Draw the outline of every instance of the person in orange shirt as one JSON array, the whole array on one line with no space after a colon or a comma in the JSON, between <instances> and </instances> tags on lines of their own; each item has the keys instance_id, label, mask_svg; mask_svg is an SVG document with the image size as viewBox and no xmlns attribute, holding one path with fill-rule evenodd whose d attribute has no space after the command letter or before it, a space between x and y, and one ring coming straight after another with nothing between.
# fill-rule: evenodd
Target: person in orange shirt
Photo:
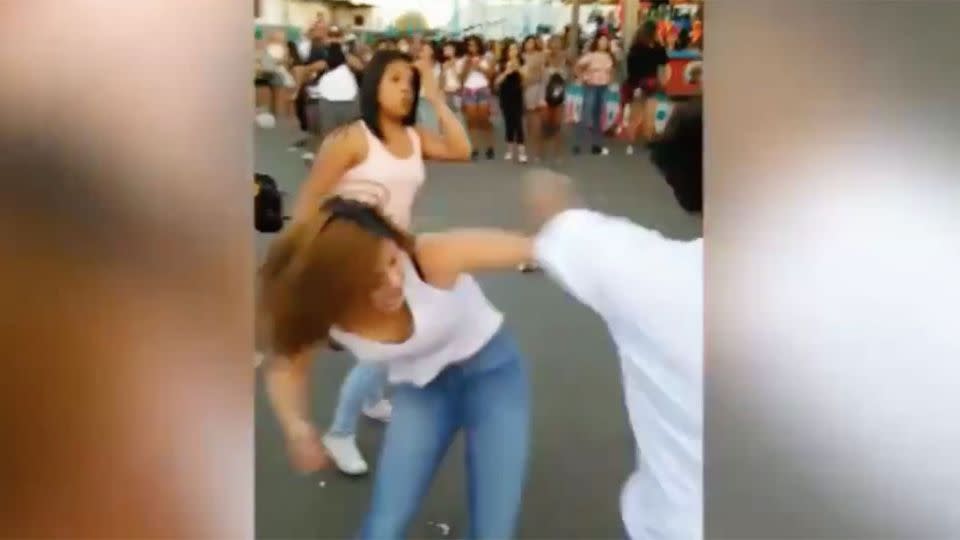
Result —
<instances>
[{"instance_id":1,"label":"person in orange shirt","mask_svg":"<svg viewBox=\"0 0 960 540\"><path fill-rule=\"evenodd\" d=\"M701 20L698 19L693 21L691 30L690 35L690 44L691 48L698 48L702 49L703 29Z\"/></svg>"}]
</instances>

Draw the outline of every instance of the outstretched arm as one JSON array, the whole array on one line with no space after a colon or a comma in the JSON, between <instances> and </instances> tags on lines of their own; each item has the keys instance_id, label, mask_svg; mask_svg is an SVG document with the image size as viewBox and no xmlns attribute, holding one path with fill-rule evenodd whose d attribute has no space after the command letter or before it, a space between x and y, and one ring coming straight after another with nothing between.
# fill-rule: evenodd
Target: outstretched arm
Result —
<instances>
[{"instance_id":1,"label":"outstretched arm","mask_svg":"<svg viewBox=\"0 0 960 540\"><path fill-rule=\"evenodd\" d=\"M519 265L530 262L533 252L533 240L527 235L503 230L478 228L453 230L447 232L421 235L417 240L416 255L428 281L435 286L442 288L451 288L462 273L514 269Z\"/></svg>"}]
</instances>

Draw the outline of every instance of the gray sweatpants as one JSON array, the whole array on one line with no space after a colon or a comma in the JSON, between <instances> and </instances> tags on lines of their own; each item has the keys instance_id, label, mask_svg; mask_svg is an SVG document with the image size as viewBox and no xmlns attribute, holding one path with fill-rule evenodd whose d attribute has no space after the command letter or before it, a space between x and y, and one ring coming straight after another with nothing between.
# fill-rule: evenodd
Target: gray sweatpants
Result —
<instances>
[{"instance_id":1,"label":"gray sweatpants","mask_svg":"<svg viewBox=\"0 0 960 540\"><path fill-rule=\"evenodd\" d=\"M322 140L330 133L336 129L350 123L359 118L359 108L356 100L346 101L331 101L322 99L308 102L306 110L307 122L310 133Z\"/></svg>"}]
</instances>

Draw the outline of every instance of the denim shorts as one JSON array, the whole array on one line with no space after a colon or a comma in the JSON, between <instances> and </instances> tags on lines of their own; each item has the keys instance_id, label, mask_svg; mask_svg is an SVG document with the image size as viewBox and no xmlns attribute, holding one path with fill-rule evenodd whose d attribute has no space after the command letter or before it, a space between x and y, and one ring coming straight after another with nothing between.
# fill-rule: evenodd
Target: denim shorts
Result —
<instances>
[{"instance_id":1,"label":"denim shorts","mask_svg":"<svg viewBox=\"0 0 960 540\"><path fill-rule=\"evenodd\" d=\"M492 100L492 94L489 87L483 87L485 88L471 89L464 89L462 92L462 101L463 105L478 105L489 104Z\"/></svg>"}]
</instances>

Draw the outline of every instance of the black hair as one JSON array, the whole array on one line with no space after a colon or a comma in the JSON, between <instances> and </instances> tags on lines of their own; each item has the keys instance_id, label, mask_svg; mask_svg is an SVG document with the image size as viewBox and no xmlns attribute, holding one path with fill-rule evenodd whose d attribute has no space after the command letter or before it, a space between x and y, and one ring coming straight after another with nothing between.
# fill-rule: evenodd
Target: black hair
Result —
<instances>
[{"instance_id":1,"label":"black hair","mask_svg":"<svg viewBox=\"0 0 960 540\"><path fill-rule=\"evenodd\" d=\"M452 46L454 50L454 60L463 57L466 53L466 45L464 40L450 40L445 43L444 47L448 45Z\"/></svg>"},{"instance_id":2,"label":"black hair","mask_svg":"<svg viewBox=\"0 0 960 540\"><path fill-rule=\"evenodd\" d=\"M286 42L288 58L292 61L293 65L299 65L303 64L303 60L300 54L299 49L296 43L292 41L288 41Z\"/></svg>"},{"instance_id":3,"label":"black hair","mask_svg":"<svg viewBox=\"0 0 960 540\"><path fill-rule=\"evenodd\" d=\"M606 38L608 42L608 47L606 51L602 51L609 55L614 64L614 70L616 70L617 59L612 50L613 41L611 37L605 34L597 34L591 41L588 48L589 52L599 52L599 42L601 38Z\"/></svg>"},{"instance_id":4,"label":"black hair","mask_svg":"<svg viewBox=\"0 0 960 540\"><path fill-rule=\"evenodd\" d=\"M634 35L630 47L636 47L644 44L648 46L655 45L656 37L656 22L649 20L643 23L640 28L638 28Z\"/></svg>"},{"instance_id":5,"label":"black hair","mask_svg":"<svg viewBox=\"0 0 960 540\"><path fill-rule=\"evenodd\" d=\"M684 27L679 33L677 41L675 43L675 49L680 50L686 49L690 47L690 31Z\"/></svg>"},{"instance_id":6,"label":"black hair","mask_svg":"<svg viewBox=\"0 0 960 540\"><path fill-rule=\"evenodd\" d=\"M500 58L498 59L498 63L501 70L504 68L509 60L509 50L514 45L518 45L518 61L522 66L524 62L521 45L514 39L508 38L502 42Z\"/></svg>"},{"instance_id":7,"label":"black hair","mask_svg":"<svg viewBox=\"0 0 960 540\"><path fill-rule=\"evenodd\" d=\"M678 105L665 128L663 140L651 144L651 160L664 176L681 207L689 213L701 213L703 206L703 155L702 102L693 99L691 102Z\"/></svg>"},{"instance_id":8,"label":"black hair","mask_svg":"<svg viewBox=\"0 0 960 540\"><path fill-rule=\"evenodd\" d=\"M525 52L526 45L529 41L533 40L537 47L537 50L540 50L541 46L541 42L538 37L539 36L533 35L529 35L524 38L520 44L521 53Z\"/></svg>"},{"instance_id":9,"label":"black hair","mask_svg":"<svg viewBox=\"0 0 960 540\"><path fill-rule=\"evenodd\" d=\"M421 43L421 47L425 47L429 48L432 52L433 60L438 63L443 61L442 48L442 43L436 40L426 40Z\"/></svg>"},{"instance_id":10,"label":"black hair","mask_svg":"<svg viewBox=\"0 0 960 540\"><path fill-rule=\"evenodd\" d=\"M380 139L384 137L380 122L379 86L384 76L387 66L395 62L406 62L412 66L413 61L410 55L396 50L380 50L375 53L364 69L360 91L360 109L361 117L369 130ZM420 72L414 67L412 81L413 101L409 114L401 120L404 126L413 126L416 122L420 88Z\"/></svg>"},{"instance_id":11,"label":"black hair","mask_svg":"<svg viewBox=\"0 0 960 540\"><path fill-rule=\"evenodd\" d=\"M590 42L589 51L594 52L599 51L599 43L601 38L606 38L608 42L608 50L605 52L610 52L612 48L612 41L608 35L604 34L597 34Z\"/></svg>"},{"instance_id":12,"label":"black hair","mask_svg":"<svg viewBox=\"0 0 960 540\"><path fill-rule=\"evenodd\" d=\"M464 55L469 54L469 46L471 42L475 42L478 47L478 54L481 55L485 54L487 49L485 42L477 35L470 35L465 38L463 44Z\"/></svg>"}]
</instances>

